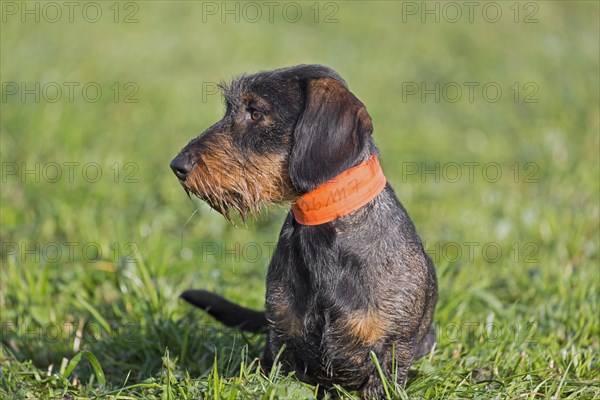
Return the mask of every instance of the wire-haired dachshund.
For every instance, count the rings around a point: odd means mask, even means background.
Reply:
[[[432,321],[437,299],[437,283],[434,269],[411,220],[382,173],[378,161],[378,150],[372,138],[372,120],[365,107],[336,72],[320,65],[301,65],[293,67],[239,76],[229,86],[223,85],[226,109],[224,117],[186,145],[169,165],[188,194],[193,193],[228,218],[233,210],[244,218],[269,203],[291,202],[292,207],[285,220],[267,273],[266,312],[245,309],[207,291],[189,290],[181,295],[185,300],[203,309],[226,325],[253,332],[269,332],[263,364],[268,368],[282,348],[280,359],[284,371],[294,372],[301,381],[318,385],[325,390],[337,384],[349,390],[359,390],[363,398],[377,398],[385,395],[384,383],[376,367],[375,359],[387,380],[397,376],[401,384],[405,384],[409,367],[415,359],[429,353],[436,340]]]

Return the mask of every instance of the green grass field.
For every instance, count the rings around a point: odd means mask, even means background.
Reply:
[[[378,1],[269,3],[168,1],[135,2],[1,2],[1,122],[0,399],[82,399],[314,398],[316,389],[275,371],[261,376],[257,362],[265,339],[224,328],[178,299],[179,293],[190,287],[210,289],[257,310],[263,307],[266,269],[287,208],[273,208],[245,226],[232,226],[201,202],[187,198],[167,164],[191,138],[221,117],[223,107],[214,85],[237,74],[303,63],[321,63],[337,70],[372,114],[384,172],[412,217],[437,268],[440,292],[435,319],[439,339],[434,353],[414,363],[407,388],[389,382],[389,397],[404,399],[478,398],[483,399],[600,399],[599,213],[599,3],[592,1],[472,2],[439,3]],[[356,396],[339,389],[341,398]]]

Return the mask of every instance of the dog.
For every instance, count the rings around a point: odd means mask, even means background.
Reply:
[[[414,360],[430,352],[435,343],[433,318],[437,297],[437,281],[433,263],[427,255],[411,220],[382,173],[378,160],[378,150],[372,137],[372,120],[364,105],[349,89],[345,81],[332,69],[318,65],[299,65],[292,67],[239,76],[229,85],[222,84],[226,108],[224,117],[188,143],[169,165],[188,195],[198,196],[231,222],[232,211],[244,218],[269,204],[289,202],[292,207],[285,220],[267,272],[265,312],[254,311],[232,303],[217,295],[203,290],[189,290],[182,294],[183,299],[204,310],[226,325],[251,332],[267,332],[267,344],[261,365],[269,369],[277,355],[284,372],[294,372],[299,380],[318,386],[324,393],[335,385],[360,392],[361,398],[379,398],[386,395],[381,373],[388,380],[398,379],[405,386],[409,368]]]

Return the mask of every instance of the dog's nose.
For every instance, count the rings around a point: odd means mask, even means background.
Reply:
[[[170,166],[173,171],[179,180],[185,181],[188,175],[193,168],[194,164],[189,157],[183,156],[180,154],[171,161]]]

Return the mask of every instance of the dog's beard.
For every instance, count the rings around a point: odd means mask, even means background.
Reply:
[[[232,213],[236,213],[241,217],[244,222],[249,214],[256,214],[260,209],[260,205],[249,203],[245,197],[237,193],[232,193],[225,191],[220,188],[210,188],[202,184],[196,184],[190,187],[182,183],[183,186],[188,196],[194,195],[205,202],[214,210],[221,214],[229,222],[233,223],[232,217]]]
[[[204,201],[213,209],[223,215],[229,223],[233,223],[232,214],[238,214],[245,224],[248,215],[256,216],[269,205],[289,200],[293,197],[290,183],[282,179],[278,182],[271,174],[263,172],[255,166],[244,169],[236,168],[228,170],[229,174],[222,175],[218,174],[211,174],[205,169],[196,169],[185,182],[181,183],[189,197],[192,194]],[[235,171],[247,171],[236,176]]]

